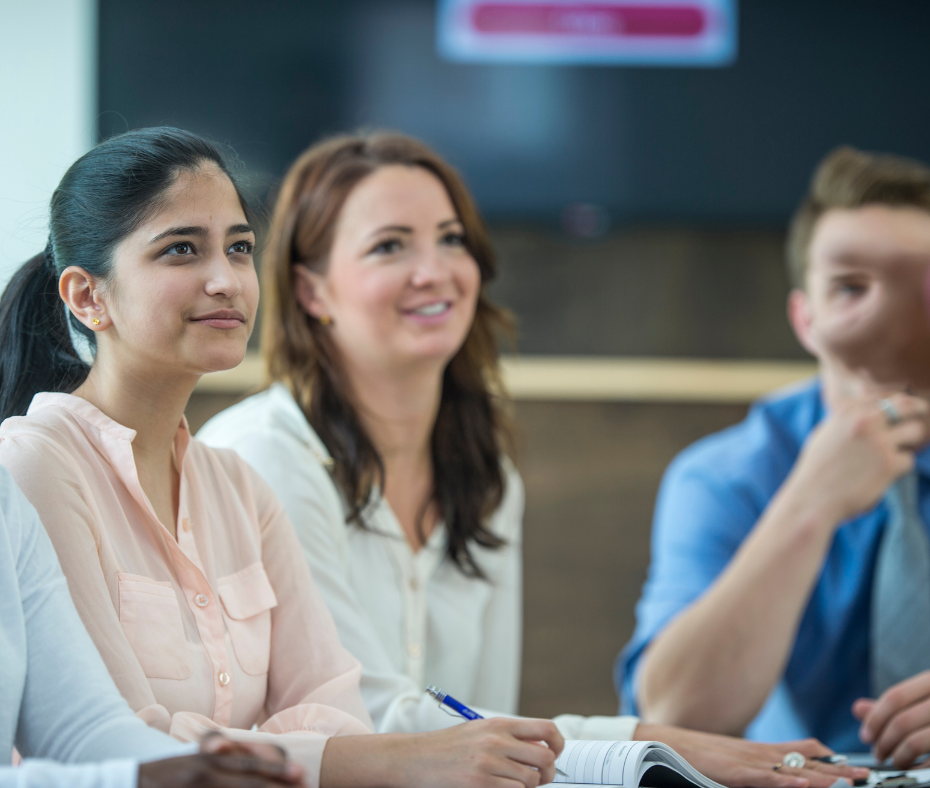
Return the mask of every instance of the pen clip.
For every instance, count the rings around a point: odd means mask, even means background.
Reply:
[[[450,707],[446,706],[444,702],[439,701],[438,705],[441,710],[448,715],[453,717],[467,721],[466,717]]]

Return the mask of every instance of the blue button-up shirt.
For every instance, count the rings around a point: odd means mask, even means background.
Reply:
[[[617,663],[615,682],[622,695],[624,713],[636,713],[635,677],[640,659],[648,643],[675,617],[710,586],[732,558],[794,466],[804,441],[825,415],[819,382],[815,381],[757,402],[742,423],[699,441],[681,453],[668,468],[659,491],[652,535],[652,562],[637,612],[637,628]],[[837,531],[803,616],[785,673],[746,732],[747,739],[776,741],[815,736],[837,751],[862,751],[868,748],[858,740],[859,725],[850,711],[854,699],[869,696],[869,640],[871,589],[876,555],[888,512],[884,502],[867,513],[843,524]],[[930,521],[930,449],[918,455],[921,510],[925,524]]]

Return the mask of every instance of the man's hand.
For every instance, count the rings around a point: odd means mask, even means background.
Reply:
[[[156,761],[139,765],[138,788],[278,788],[282,786],[304,786],[302,767],[287,760],[285,752],[272,744],[240,742],[229,740],[217,732],[210,732],[202,738],[200,754]]]
[[[674,727],[639,724],[635,734],[636,740],[655,740],[667,743],[701,773],[730,788],[829,788],[839,779],[844,779],[851,783],[868,777],[869,769],[833,765],[817,762],[813,758],[832,754],[831,750],[815,739],[775,744],[765,744],[728,736],[706,733]],[[773,767],[781,763],[784,756],[790,752],[799,752],[809,760],[805,768]]]
[[[873,745],[874,755],[879,762],[891,757],[896,770],[911,767],[917,759],[930,751],[930,671],[924,671],[889,688],[877,700],[864,698],[858,700],[853,704],[852,713],[861,723],[860,738],[864,743]]]
[[[913,468],[915,450],[925,445],[930,431],[928,403],[922,399],[904,394],[893,394],[887,398],[899,412],[900,422],[891,425],[876,398],[841,402],[808,438],[790,478],[790,485],[803,490],[802,495],[814,504],[828,504],[834,515],[830,521],[835,525],[866,510],[877,502],[894,480]]]

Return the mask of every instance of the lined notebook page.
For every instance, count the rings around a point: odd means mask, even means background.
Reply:
[[[555,783],[587,784],[625,786],[632,788],[638,784],[638,762],[639,751],[648,746],[648,742],[586,741],[570,741],[566,742],[563,751],[557,760],[557,765],[567,776],[556,775]]]

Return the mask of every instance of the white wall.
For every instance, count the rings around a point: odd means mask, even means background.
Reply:
[[[97,12],[95,0],[0,0],[0,28],[4,32],[0,53],[0,289],[4,286],[16,267],[45,246],[47,233],[47,206],[52,191],[68,166],[93,143],[96,106],[96,48]]]

